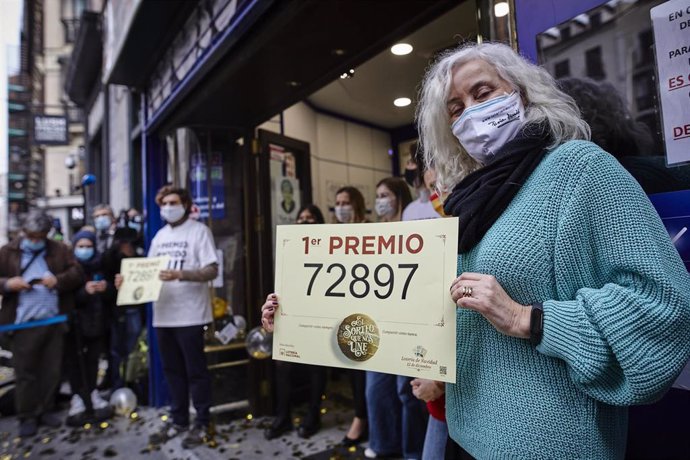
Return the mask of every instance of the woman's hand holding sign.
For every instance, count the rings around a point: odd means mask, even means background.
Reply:
[[[278,307],[277,297],[275,293],[272,293],[267,296],[266,302],[262,305],[262,315],[261,319],[263,328],[268,332],[274,332],[274,320],[275,312]]]
[[[530,314],[531,309],[516,302],[509,296],[498,282],[494,276],[477,273],[466,272],[461,274],[452,284],[450,289],[453,302],[459,307],[476,311],[486,318],[498,331],[509,336],[521,338],[529,338]]]

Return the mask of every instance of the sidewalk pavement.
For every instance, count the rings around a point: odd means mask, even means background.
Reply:
[[[270,459],[304,459],[310,457],[318,459],[363,458],[362,448],[352,452],[330,453],[323,452],[335,447],[342,439],[352,418],[352,411],[330,401],[324,401],[325,414],[321,417],[323,428],[310,439],[300,439],[294,430],[277,439],[266,441],[262,433],[270,423],[270,417],[253,418],[248,413],[228,422],[216,422],[216,446],[201,446],[188,450],[181,447],[181,438],[173,439],[161,446],[153,447],[148,444],[148,436],[163,423],[164,411],[152,408],[141,408],[130,417],[117,416],[99,426],[72,428],[66,426],[56,429],[41,427],[38,434],[32,438],[21,440],[17,437],[18,423],[16,417],[0,417],[0,460],[32,458],[42,459],[89,460],[109,458],[131,460],[139,459],[154,460]]]

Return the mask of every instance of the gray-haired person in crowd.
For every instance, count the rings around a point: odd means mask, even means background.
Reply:
[[[60,377],[64,333],[67,329],[64,322],[50,322],[57,316],[71,311],[74,307],[74,292],[84,281],[83,272],[69,248],[64,244],[46,238],[53,222],[51,217],[39,210],[31,210],[26,217],[19,238],[0,248],[0,293],[2,297],[2,307],[0,311],[0,324],[6,325],[35,322],[36,326],[11,331],[11,346],[16,377],[15,403],[19,421],[19,435],[27,438],[36,434],[39,423],[52,427],[59,427],[62,421],[52,412],[55,394]]]

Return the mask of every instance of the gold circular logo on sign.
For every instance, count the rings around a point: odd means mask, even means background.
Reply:
[[[338,329],[337,338],[339,347],[342,352],[348,359],[361,362],[370,359],[378,351],[380,337],[378,328],[375,322],[368,316],[360,313],[356,313],[345,318],[341,323]]]

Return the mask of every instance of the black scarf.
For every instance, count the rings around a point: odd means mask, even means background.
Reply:
[[[547,126],[534,124],[523,127],[517,135],[497,152],[494,160],[466,177],[456,186],[444,203],[444,213],[459,217],[459,241],[458,252],[463,254],[475,246],[501,215],[542,159],[551,140]]]

